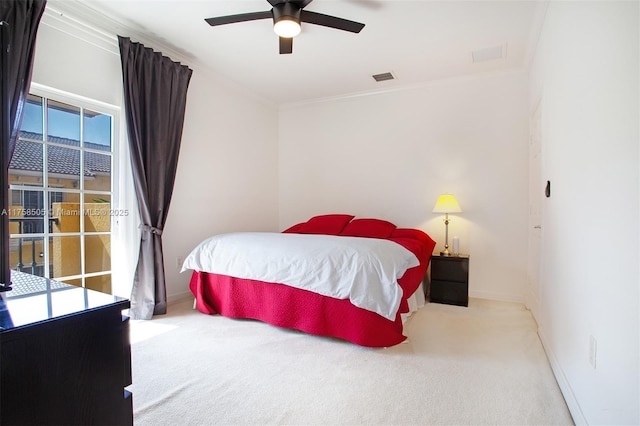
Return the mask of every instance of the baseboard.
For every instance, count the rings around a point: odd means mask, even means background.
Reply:
[[[486,299],[490,300],[508,302],[525,303],[522,297],[511,295],[507,295],[503,293],[486,292],[470,291],[468,296],[471,298]]]
[[[538,334],[548,359],[557,382],[559,386],[573,420],[576,425],[589,425],[572,390],[571,386],[558,361],[554,353],[545,337],[543,330],[539,326],[538,330]]]
[[[184,300],[189,298],[193,299],[193,295],[190,291],[186,291],[186,292],[177,293],[175,294],[167,295],[167,304],[173,304]]]
[[[532,290],[531,286],[528,286],[525,297],[525,306],[529,309],[537,322],[537,317],[539,309],[540,303],[538,295]]]

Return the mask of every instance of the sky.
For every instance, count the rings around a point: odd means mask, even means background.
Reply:
[[[80,116],[78,111],[71,111],[50,106],[48,109],[48,135],[55,136],[76,140],[80,139]],[[110,146],[111,142],[111,116],[100,114],[95,115],[84,114],[84,127],[85,141]],[[43,108],[39,103],[27,102],[25,106],[25,112],[21,130],[31,132],[42,133],[42,114]]]

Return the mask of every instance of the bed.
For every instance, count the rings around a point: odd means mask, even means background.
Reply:
[[[403,314],[409,313],[409,297],[419,292],[436,243],[427,234],[418,229],[400,228],[388,221],[372,218],[355,218],[352,214],[317,215],[280,233],[255,233],[247,232],[216,235],[201,242],[185,260],[182,271],[193,270],[189,286],[195,298],[195,306],[201,313],[259,320],[275,326],[299,330],[311,334],[341,339],[366,347],[387,347],[402,343],[406,338],[403,333]]]

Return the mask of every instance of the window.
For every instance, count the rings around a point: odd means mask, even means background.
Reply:
[[[115,170],[115,132],[118,110],[113,107],[70,95],[41,89],[33,91],[27,98],[23,123],[9,167],[10,199],[12,204],[9,208],[11,268],[111,294],[111,243],[112,221],[116,212],[112,203],[117,174]]]

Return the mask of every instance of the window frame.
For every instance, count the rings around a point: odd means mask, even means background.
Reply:
[[[113,279],[113,253],[110,247],[111,262],[109,270],[86,273],[86,236],[110,235],[110,246],[113,247],[113,239],[119,217],[110,214],[110,230],[87,232],[85,228],[85,220],[80,220],[79,232],[50,232],[47,225],[42,233],[30,234],[11,234],[10,239],[17,238],[37,237],[42,239],[44,246],[44,276],[58,280],[80,281],[85,288],[87,278],[108,275]],[[82,113],[86,110],[111,116],[111,142],[110,151],[101,151],[88,148],[84,145],[84,121],[81,115],[80,126],[80,143],[78,148],[81,159],[80,164],[84,164],[84,157],[87,152],[95,152],[102,155],[110,155],[111,159],[110,191],[103,191],[91,189],[87,191],[84,185],[85,181],[82,169],[79,174],[78,190],[73,192],[79,194],[80,211],[85,212],[85,194],[110,195],[110,211],[119,211],[120,176],[119,172],[120,120],[121,108],[117,106],[32,82],[30,87],[29,94],[81,108]],[[80,274],[58,277],[50,277],[50,268],[51,254],[48,248],[52,237],[80,237]],[[50,205],[50,194],[61,194],[66,191],[47,184],[49,176],[46,151],[49,145],[47,128],[48,120],[46,108],[43,112],[43,138],[42,142],[44,146],[42,178],[42,186],[36,190],[43,192],[43,205]],[[8,190],[18,190],[22,191],[35,190],[23,184],[10,184]],[[50,223],[51,213],[49,209],[45,209],[44,224]],[[113,282],[111,286],[113,292]]]

